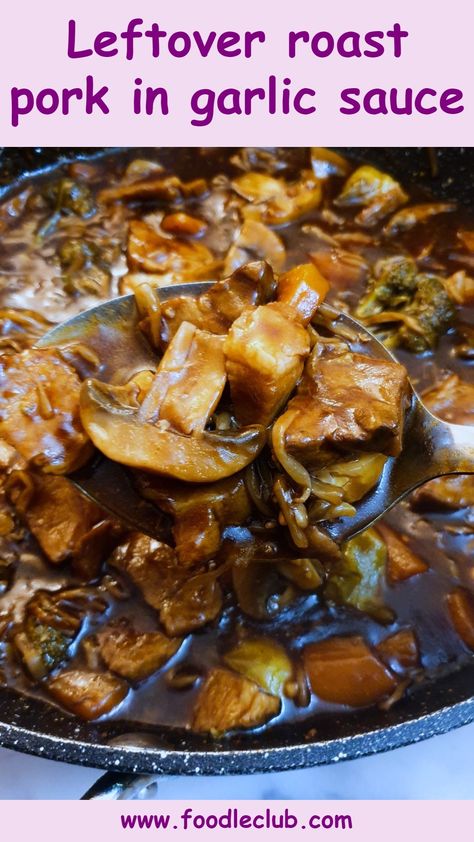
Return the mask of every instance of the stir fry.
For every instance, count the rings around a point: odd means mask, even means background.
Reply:
[[[353,163],[332,150],[306,150],[254,149],[183,153],[152,149],[148,160],[124,152],[64,165],[13,190],[0,208],[2,243],[0,254],[0,683],[42,698],[84,721],[106,718],[187,729],[213,739],[304,719],[310,730],[316,718],[376,705],[385,710],[448,668],[460,667],[474,652],[474,580],[472,567],[474,479],[465,475],[432,480],[376,525],[339,546],[325,529],[332,520],[353,516],[360,501],[377,488],[389,459],[401,452],[409,403],[408,374],[433,412],[446,420],[474,425],[472,330],[474,225],[454,204],[411,195],[410,188],[372,166]],[[137,341],[147,346],[150,365],[139,368],[125,346],[120,376],[106,378],[106,349],[77,341],[42,350],[34,345],[47,328],[101,300],[132,292],[137,309]],[[84,497],[68,477],[100,455],[121,464],[140,495],[156,508],[160,538],[136,532]],[[399,358],[374,356],[357,337],[337,324],[328,302],[362,320]],[[156,290],[202,280],[215,281],[201,295],[173,294],[161,302]]]

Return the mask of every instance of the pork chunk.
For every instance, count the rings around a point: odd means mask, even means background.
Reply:
[[[407,405],[408,381],[406,370],[396,363],[349,352],[336,355],[323,355],[308,366],[297,394],[288,404],[288,411],[296,414],[286,431],[286,447],[295,457],[309,467],[316,467],[330,460],[337,452],[358,450],[380,452],[386,455],[396,455],[401,451],[405,410]]]
[[[194,711],[192,725],[193,731],[209,733],[216,736],[231,730],[253,728],[262,725],[279,713],[281,705],[280,699],[265,692],[255,682],[227,669],[215,668],[210,673],[199,694]]]
[[[223,604],[223,594],[217,578],[213,574],[206,573],[193,576],[185,581],[175,593],[164,600],[160,613],[160,620],[167,634],[171,636],[182,636],[198,629],[213,621],[220,615]]]
[[[48,684],[48,689],[51,695],[65,708],[74,714],[85,720],[94,720],[108,713],[120,704],[125,698],[128,693],[128,686],[125,681],[110,674],[93,672],[84,670],[68,670],[58,674]]]
[[[109,561],[111,565],[125,572],[142,593],[145,600],[150,606],[158,610],[162,607],[165,598],[171,593],[175,591],[183,579],[183,574],[179,567],[175,552],[171,547],[142,533],[133,533],[127,541],[116,548]]]
[[[223,599],[221,589],[216,578],[208,574],[190,576],[188,570],[178,563],[175,551],[170,547],[141,533],[135,533],[130,540],[116,549],[109,562],[122,570],[129,576],[140,591],[148,604],[159,612],[160,620],[169,636],[181,636],[205,625],[215,619],[221,612]]]
[[[186,296],[177,296],[164,301],[161,308],[162,320],[160,334],[160,344],[165,349],[178,331],[181,324],[186,321],[192,324],[197,328],[205,330],[217,335],[224,335],[228,327],[226,320],[220,317],[218,313],[204,310],[201,305],[201,298],[194,298]]]
[[[226,382],[226,374],[222,338],[205,331],[200,330],[190,323],[185,321],[181,325],[167,349],[161,361],[156,375],[139,411],[140,417],[145,421],[167,420],[174,429],[185,434],[203,430],[220,399]]]
[[[55,564],[79,553],[84,539],[91,529],[102,517],[101,510],[81,494],[70,481],[63,477],[37,473],[29,475],[33,486],[32,493],[27,506],[23,507],[20,502],[22,496],[18,497],[19,512],[49,560]],[[15,484],[10,489],[10,496],[14,505],[16,499]]]
[[[182,641],[176,638],[171,639],[159,631],[147,632],[136,632],[132,626],[126,620],[106,627],[98,634],[98,638],[101,655],[107,666],[112,672],[132,682],[139,682],[149,677],[163,666],[177,651]]]
[[[53,350],[38,350],[32,349],[17,355],[2,358],[0,365],[0,435],[28,461],[34,461],[37,466],[49,473],[63,474],[75,469],[85,462],[91,451],[90,443],[81,425],[79,411],[79,394],[81,383],[75,371]]]
[[[269,425],[295,387],[302,374],[304,361],[309,352],[309,340],[306,330],[293,317],[290,309],[281,304],[270,304],[243,313],[232,325],[224,346],[227,370],[233,402],[239,422],[243,424],[257,424]]]
[[[170,299],[162,304],[162,318],[161,341],[164,346],[170,341],[183,321],[188,321],[197,327],[218,335],[225,335],[232,324],[244,311],[266,303],[272,298],[276,287],[276,282],[271,268],[265,261],[254,261],[236,269],[230,276],[218,281],[207,291],[197,298],[181,296]]]
[[[243,523],[251,513],[250,503],[243,477],[238,475],[213,486],[216,492],[213,499],[208,489],[202,490],[201,495],[190,495],[189,505],[176,514],[173,532],[178,557],[181,563],[188,567],[212,558],[220,548],[223,528],[231,524],[236,525]]]
[[[214,557],[221,546],[222,531],[225,526],[242,524],[251,514],[251,506],[243,474],[240,473],[210,485],[195,485],[154,477],[143,478],[145,496],[174,518],[173,535],[177,554],[180,564],[189,568]]]

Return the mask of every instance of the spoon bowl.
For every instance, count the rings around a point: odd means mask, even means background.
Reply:
[[[474,473],[474,428],[441,421],[430,413],[410,383],[411,395],[405,421],[403,448],[398,457],[388,457],[378,484],[357,505],[355,515],[322,524],[330,536],[338,542],[347,540],[374,523],[412,491],[427,481],[443,475]],[[101,363],[93,376],[105,382],[119,384],[126,382],[139,371],[156,367],[156,355],[137,326],[140,319],[133,295],[127,295],[100,304],[51,329],[36,344],[37,348],[65,347],[79,343],[84,344],[97,355]],[[163,516],[159,509],[140,495],[134,484],[131,472],[125,467],[98,454],[86,466],[68,476],[75,485],[103,508],[129,525],[154,537],[162,537]],[[324,315],[330,319],[335,329],[342,331],[351,349],[376,357],[397,361],[394,356],[363,324],[325,303]],[[156,291],[161,303],[177,296],[199,296],[213,286],[213,281],[170,286]]]

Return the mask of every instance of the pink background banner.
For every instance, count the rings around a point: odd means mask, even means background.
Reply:
[[[37,802],[2,802],[2,838],[21,840],[34,837],[40,842],[63,842],[66,833],[68,842],[82,842],[85,838],[114,840],[157,838],[210,840],[225,837],[241,840],[248,839],[274,840],[276,835],[281,838],[306,838],[347,839],[353,842],[379,842],[381,835],[386,842],[397,842],[401,839],[429,838],[433,842],[443,842],[452,837],[461,839],[470,838],[473,814],[472,802],[462,801],[303,801],[239,801],[232,803],[220,801],[157,801],[88,802],[59,801]]]
[[[282,5],[269,0],[240,0],[239,5],[205,0],[161,5],[152,0],[118,4],[115,0],[70,2],[20,0],[3,5],[0,32],[0,140],[3,145],[275,145],[472,145],[474,132],[472,52],[473,5],[469,0],[455,0],[440,6],[409,0],[362,0],[320,4],[297,0]]]

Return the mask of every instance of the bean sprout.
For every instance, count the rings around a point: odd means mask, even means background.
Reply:
[[[161,305],[156,292],[150,284],[146,282],[138,285],[134,291],[135,300],[139,314],[142,318],[147,320],[153,345],[158,348],[160,343],[161,317]]]
[[[274,453],[281,466],[290,477],[295,482],[303,489],[297,501],[304,503],[309,497],[311,493],[311,478],[309,473],[305,467],[286,451],[286,445],[285,436],[287,430],[297,415],[297,410],[287,410],[274,424],[272,430],[272,444]]]

